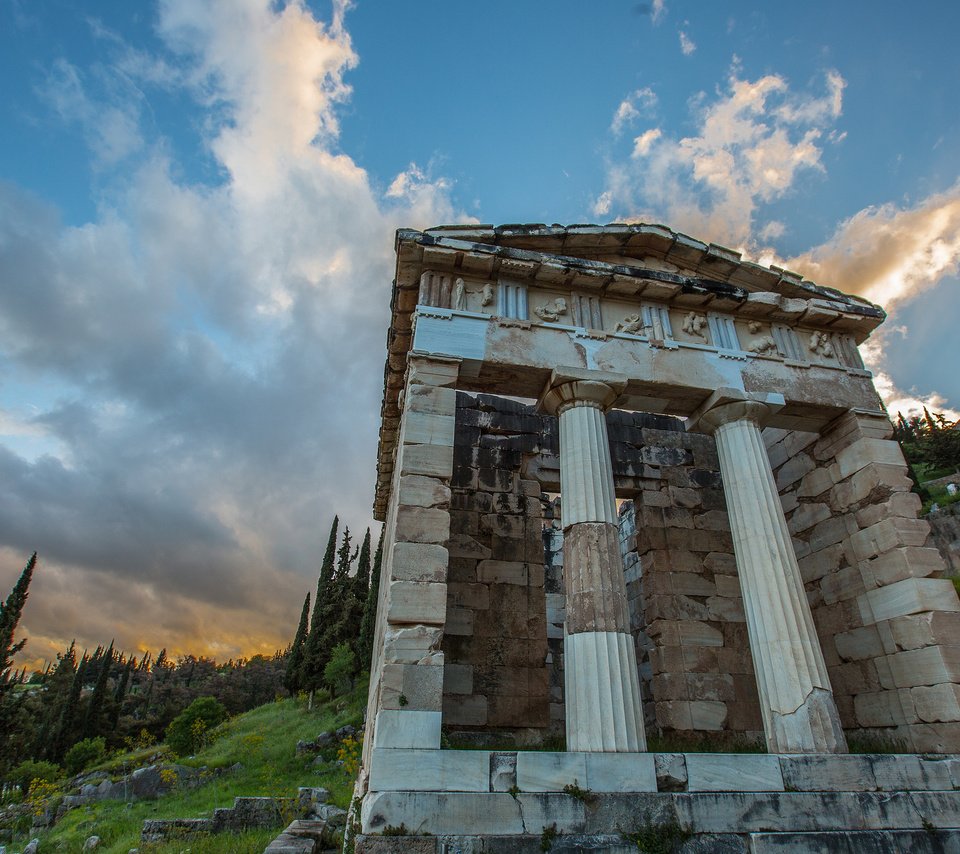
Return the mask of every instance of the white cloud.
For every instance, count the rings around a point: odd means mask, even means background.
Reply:
[[[888,362],[883,345],[883,335],[876,335],[860,346],[861,354],[867,367],[874,373],[874,383],[891,417],[896,420],[897,413],[902,413],[906,419],[914,415],[922,415],[925,408],[932,413],[941,413],[948,419],[954,421],[960,418],[960,411],[952,408],[946,398],[936,391],[924,392],[913,389],[905,391],[898,386],[886,368]]]
[[[710,102],[705,95],[693,100],[697,132],[679,139],[663,134],[642,144],[643,162],[611,163],[604,192],[617,219],[650,219],[669,222],[675,227],[732,246],[747,246],[752,240],[758,207],[789,194],[801,173],[822,170],[820,139],[841,111],[843,79],[836,71],[827,74],[826,93],[820,96],[792,93],[785,78],[770,74],[753,81],[739,78],[736,65],[725,90]]]
[[[682,53],[686,56],[692,55],[696,50],[696,45],[690,38],[685,31],[680,30],[679,33],[679,39]]]
[[[651,88],[644,87],[633,92],[619,104],[611,124],[611,131],[616,135],[620,134],[625,127],[629,127],[634,121],[644,115],[649,115],[657,105],[657,96]]]
[[[652,0],[651,7],[651,18],[654,25],[659,24],[666,12],[665,0]]]
[[[169,54],[154,61],[118,46],[114,57],[146,92],[155,84],[194,99],[202,113],[203,139],[221,171],[217,183],[186,182],[164,139],[136,122],[125,146],[87,135],[94,157],[125,164],[106,180],[95,222],[64,228],[55,211],[9,185],[0,185],[0,279],[13,285],[0,290],[0,360],[59,392],[30,420],[59,453],[33,457],[0,437],[0,589],[19,572],[28,552],[38,548],[43,562],[24,620],[31,633],[55,641],[65,630],[91,645],[115,635],[119,646],[162,646],[178,631],[195,652],[227,648],[235,655],[284,638],[316,573],[328,526],[335,512],[360,535],[370,519],[395,228],[466,219],[451,208],[447,183],[412,165],[381,195],[355,161],[338,150],[338,108],[350,95],[343,75],[358,62],[337,3],[329,26],[317,21],[303,2],[166,0],[157,29]],[[137,118],[141,94],[126,88],[96,98],[100,106]],[[80,93],[87,71],[64,66],[58,72]]]
[[[654,128],[646,131],[634,139],[634,147],[631,157],[636,158],[646,156],[655,142],[662,136],[662,131],[658,128]]]

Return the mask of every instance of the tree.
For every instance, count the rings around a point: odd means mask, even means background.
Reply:
[[[37,556],[35,551],[31,556],[8,597],[0,606],[0,772],[5,772],[16,757],[8,754],[13,750],[13,731],[20,703],[16,698],[14,691],[17,681],[13,667],[14,657],[22,650],[26,643],[26,637],[17,643],[14,638],[28,594],[28,590],[36,564]]]
[[[308,630],[308,623],[310,604],[310,594],[308,593],[304,601],[298,626],[293,640],[288,658],[284,679],[284,685],[294,696],[302,687],[302,667]]]
[[[200,749],[206,741],[209,731],[226,719],[227,713],[223,705],[213,697],[205,696],[195,700],[171,722],[166,732],[166,740],[169,747],[178,755],[189,755]]]
[[[334,696],[345,693],[352,687],[352,677],[355,667],[354,654],[348,643],[344,642],[334,647],[329,661],[325,667],[324,674],[325,681]]]
[[[358,667],[370,667],[371,663],[380,580],[384,539],[384,529],[382,529],[374,559],[370,583],[367,592],[357,645],[357,651]]]
[[[329,657],[329,650],[323,650],[324,628],[329,621],[332,610],[330,601],[331,589],[333,580],[339,519],[335,516],[331,528],[326,549],[321,567],[307,641],[305,646],[300,683],[301,689],[312,692],[317,688],[322,686],[323,669]]]
[[[93,692],[88,703],[83,728],[83,738],[89,739],[95,736],[100,727],[100,721],[104,706],[104,701],[106,696],[107,684],[114,658],[114,645],[112,640],[109,649],[100,656],[99,669]]]

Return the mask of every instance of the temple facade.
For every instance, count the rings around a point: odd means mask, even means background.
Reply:
[[[511,809],[505,792],[564,791],[564,782],[598,792],[658,792],[666,759],[704,742],[765,750],[740,767],[746,781],[760,764],[795,761],[807,755],[846,754],[850,739],[886,740],[906,751],[947,753],[960,747],[960,604],[929,533],[890,422],[857,349],[886,316],[872,304],[656,225],[455,227],[398,231],[374,512],[387,526],[359,796],[364,834],[402,824],[432,833],[468,833],[438,807],[437,795],[469,794],[453,812]]]

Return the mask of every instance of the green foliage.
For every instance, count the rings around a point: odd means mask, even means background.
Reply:
[[[359,635],[357,642],[357,654],[359,667],[367,667],[371,661],[376,617],[376,613],[379,591],[385,527],[382,529],[375,555],[361,620]]]
[[[648,751],[652,753],[766,753],[767,749],[762,741],[747,739],[741,735],[723,736],[718,733],[711,735],[683,735],[675,732],[666,735],[652,734],[648,737]]]
[[[675,818],[667,822],[655,823],[646,818],[641,828],[631,833],[622,833],[625,839],[636,844],[638,850],[647,854],[671,854],[680,850],[686,841],[690,839],[693,834],[692,828],[681,825]]]
[[[147,847],[140,846],[140,833],[144,819],[210,816],[215,808],[231,806],[237,796],[295,797],[299,786],[320,786],[330,790],[334,804],[347,809],[351,800],[354,781],[347,778],[333,754],[316,762],[315,757],[295,754],[297,740],[313,740],[318,732],[334,730],[346,724],[360,724],[367,693],[367,679],[362,679],[351,693],[309,711],[304,702],[291,699],[270,702],[227,720],[218,730],[218,738],[184,763],[199,768],[217,769],[201,775],[199,786],[176,789],[154,801],[102,801],[69,811],[51,830],[41,832],[41,851],[79,851],[86,837],[100,835],[102,854],[126,854],[132,847],[151,854],[180,854],[188,848],[194,854],[232,854],[263,851],[281,828],[190,839],[188,846],[181,839]],[[102,767],[114,776],[130,773],[137,768],[155,761],[157,748],[148,748],[112,757]],[[35,833],[25,826],[9,843],[11,850],[20,851]]]
[[[7,599],[0,604],[0,777],[15,762],[20,752],[14,736],[14,731],[20,712],[21,700],[13,690],[19,681],[13,669],[14,657],[25,647],[26,639],[15,642],[15,634],[28,594],[28,590],[38,555],[33,552]]]
[[[848,750],[849,754],[898,754],[911,752],[906,742],[902,740],[887,736],[865,732],[847,734]]]
[[[171,750],[182,756],[195,753],[204,745],[208,732],[227,718],[227,712],[223,705],[213,697],[202,697],[195,700],[179,715],[171,723],[166,732],[167,743]]]
[[[6,777],[7,782],[18,786],[25,795],[34,779],[38,779],[47,782],[54,782],[63,776],[63,770],[57,765],[47,761],[25,760],[13,768]]]
[[[294,695],[302,689],[303,674],[302,670],[308,631],[308,624],[310,605],[310,594],[308,593],[304,601],[299,622],[288,657],[284,680],[285,687]]]
[[[66,753],[64,757],[64,766],[68,774],[73,775],[100,761],[104,756],[106,747],[104,738],[102,736],[93,738],[86,738],[73,745]]]
[[[540,843],[540,850],[546,852],[550,851],[556,838],[561,835],[557,828],[556,823],[554,823],[548,827],[544,826],[542,831]]]
[[[334,647],[331,657],[324,670],[324,678],[333,695],[337,696],[350,690],[355,666],[355,657],[349,643],[343,642]]]
[[[564,786],[563,791],[567,794],[586,804],[590,805],[596,801],[597,797],[592,790],[579,787],[577,779],[573,784],[568,784]]]
[[[901,444],[904,454],[911,466],[928,469],[926,473],[929,478],[936,477],[935,472],[950,473],[960,467],[960,430],[953,429],[954,425],[949,422],[942,413],[932,415],[924,408],[924,415],[906,419],[899,412],[894,427],[894,436]]]
[[[410,832],[403,822],[399,827],[391,825],[385,826],[381,834],[382,836],[389,837],[401,837],[410,835]]]

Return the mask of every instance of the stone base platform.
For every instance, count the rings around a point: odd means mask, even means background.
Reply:
[[[960,756],[910,755],[610,754],[464,751],[376,750],[369,788],[361,808],[362,834],[356,839],[356,854],[407,852],[422,854],[497,854],[538,852],[670,850],[692,852],[777,852],[960,852]]]

